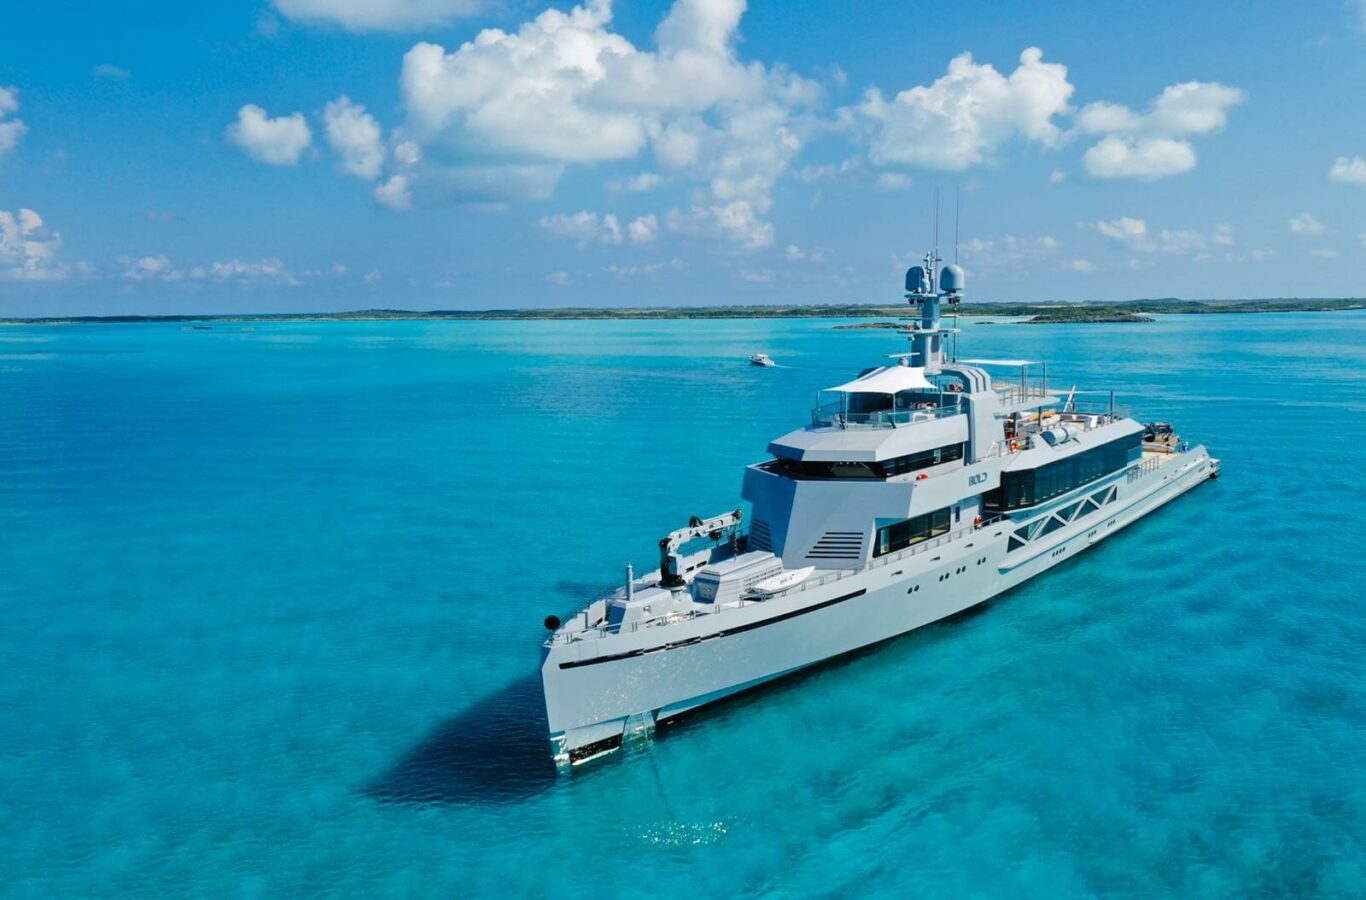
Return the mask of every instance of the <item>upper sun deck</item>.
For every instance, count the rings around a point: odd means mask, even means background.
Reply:
[[[810,427],[814,429],[896,428],[962,414],[965,410],[962,401],[963,384],[958,377],[943,374],[927,376],[923,368],[900,364],[867,370],[853,381],[823,390],[820,394],[837,394],[835,399],[819,403],[812,410]]]

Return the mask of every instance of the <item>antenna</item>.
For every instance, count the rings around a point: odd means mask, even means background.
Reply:
[[[959,260],[959,233],[960,205],[961,187],[956,187],[955,192],[955,223],[954,246],[954,265],[958,264]]]
[[[939,189],[936,187],[934,198],[934,220],[935,224],[934,245],[934,252],[936,263],[939,259]]]

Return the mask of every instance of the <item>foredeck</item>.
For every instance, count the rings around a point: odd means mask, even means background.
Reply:
[[[606,604],[612,597],[604,596],[583,610],[544,642],[549,646],[672,625],[699,618],[715,616],[796,595],[919,555],[978,534],[1008,518],[1003,514],[994,514],[981,522],[965,526],[891,554],[865,561],[854,567],[827,570],[812,576],[790,587],[766,596],[746,594],[735,600],[720,604],[696,603],[689,609],[620,624],[611,624],[606,621]],[[644,589],[658,574],[652,573],[641,580],[640,589]],[[613,594],[620,594],[623,588]]]

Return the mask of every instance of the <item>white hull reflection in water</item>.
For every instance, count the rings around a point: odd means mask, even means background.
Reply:
[[[1167,425],[1145,427],[1115,407],[1112,394],[1097,404],[1079,403],[1077,391],[1051,392],[1041,365],[1027,360],[964,360],[949,351],[958,329],[942,326],[941,307],[954,308],[962,296],[963,273],[953,265],[934,278],[937,256],[907,272],[907,298],[922,314],[909,352],[832,389],[807,425],[770,443],[771,458],[746,468],[741,495],[751,508],[695,520],[661,540],[660,568],[625,584],[564,622],[550,618],[551,635],[543,643],[542,676],[553,757],[561,768],[596,757],[674,717],[775,678],[904,633],[979,605],[1085,550],[1219,473],[1219,463],[1201,446],[1189,446]]]

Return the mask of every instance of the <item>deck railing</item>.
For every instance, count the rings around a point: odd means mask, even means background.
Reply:
[[[1007,386],[995,386],[994,388],[1001,400],[1002,404],[1008,406],[1017,405],[1036,400],[1042,400],[1055,395],[1038,386],[1005,385]]]
[[[994,514],[982,520],[980,524],[969,525],[910,546],[898,551],[874,558],[869,562],[867,568],[879,567],[924,553],[987,528],[1007,518],[1004,514]]]
[[[853,576],[863,571],[907,559],[964,538],[1009,518],[1002,514],[994,514],[978,524],[969,525],[869,561],[862,568],[825,570],[811,576],[791,588],[766,597],[750,595],[707,609],[672,612],[633,621],[629,623],[591,625],[585,620],[583,626],[571,632],[560,631],[547,640],[552,644],[566,644],[585,636],[600,637],[621,633],[631,633],[661,624],[681,622],[702,616],[714,615],[802,592]],[[578,617],[585,617],[581,611]]]
[[[888,410],[861,413],[844,411],[842,402],[832,402],[813,408],[811,416],[812,425],[818,427],[863,428],[893,428],[924,421],[930,421],[963,413],[963,408],[957,405],[943,405],[929,408]]]
[[[1130,483],[1143,477],[1149,473],[1155,471],[1168,461],[1165,457],[1153,455],[1145,459],[1137,466],[1131,468],[1128,473],[1127,480]]]

